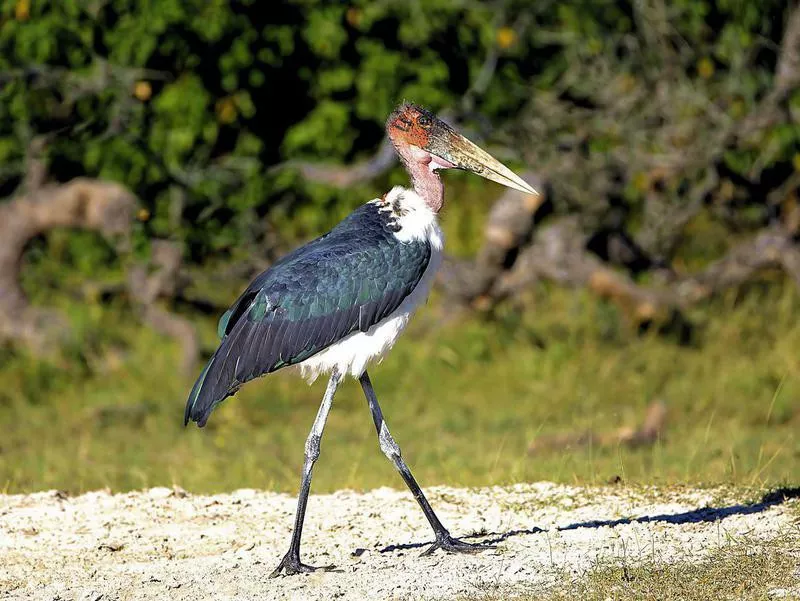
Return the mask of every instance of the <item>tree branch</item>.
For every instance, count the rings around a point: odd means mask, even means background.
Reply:
[[[772,126],[781,121],[784,114],[781,106],[800,85],[800,6],[796,3],[790,10],[783,36],[780,45],[773,86],[754,111],[743,121],[736,134],[739,139],[747,139],[751,137],[757,132]]]
[[[366,182],[381,176],[390,170],[397,163],[397,156],[389,139],[385,137],[375,155],[366,161],[347,166],[341,166],[327,165],[302,161],[288,161],[271,168],[269,173],[275,173],[287,169],[297,169],[302,177],[310,181],[319,182],[341,188],[345,188],[355,184]]]
[[[509,189],[493,204],[484,229],[484,242],[475,260],[463,261],[446,258],[445,267],[442,271],[440,282],[447,294],[464,304],[477,303],[478,306],[486,306],[488,301],[485,297],[499,278],[513,261],[515,255],[520,247],[530,239],[535,223],[535,215],[546,199],[544,192],[545,184],[538,176],[530,172],[526,172],[520,177],[541,192],[536,197]]]
[[[45,331],[50,320],[48,316],[31,308],[20,284],[20,272],[23,253],[26,245],[34,237],[57,227],[67,227],[94,230],[108,237],[128,235],[136,199],[120,184],[78,177],[67,184],[41,186],[33,192],[16,198],[0,206],[0,339],[19,340],[40,350],[47,339]]]
[[[186,279],[181,275],[182,257],[179,246],[164,240],[152,241],[152,250],[150,259],[147,264],[136,265],[129,270],[127,280],[129,294],[140,312],[144,322],[157,331],[177,340],[182,347],[182,372],[187,375],[193,370],[197,362],[199,353],[199,343],[195,329],[188,320],[159,306],[157,301],[161,298],[174,298],[186,284]]]
[[[575,218],[561,218],[539,232],[533,244],[524,250],[511,270],[500,278],[492,292],[493,299],[498,300],[518,293],[540,280],[548,280],[572,287],[585,287],[598,296],[610,300],[634,323],[667,318],[675,310],[684,310],[700,301],[747,282],[760,272],[769,269],[781,269],[800,287],[800,252],[794,243],[792,234],[781,226],[776,226],[761,232],[751,239],[735,246],[724,256],[699,273],[680,277],[662,287],[649,287],[641,286],[625,275],[608,267],[597,257],[585,250],[586,239]]]

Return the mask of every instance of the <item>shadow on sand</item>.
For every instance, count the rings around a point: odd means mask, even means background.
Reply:
[[[635,523],[664,522],[677,525],[690,523],[713,522],[735,515],[747,515],[762,512],[773,506],[779,505],[790,499],[800,498],[800,486],[790,488],[780,488],[766,494],[757,502],[746,504],[738,504],[722,507],[706,507],[673,514],[646,515],[634,518],[622,518],[611,520],[595,520],[575,523],[557,527],[560,532],[582,528],[590,528],[613,527]],[[491,532],[476,533],[462,538],[482,538],[481,543],[488,544],[497,544],[515,536],[528,535],[544,532],[544,528],[534,527],[527,529],[515,529],[503,533]],[[381,553],[428,547],[433,541],[392,545],[379,549]]]

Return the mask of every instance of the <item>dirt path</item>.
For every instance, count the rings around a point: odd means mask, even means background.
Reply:
[[[491,533],[482,538],[498,541],[497,549],[474,556],[419,556],[424,542],[432,540],[426,522],[408,493],[382,488],[362,495],[347,491],[311,497],[304,539],[304,560],[313,564],[335,564],[344,571],[270,580],[268,576],[287,547],[295,501],[292,496],[248,490],[214,496],[198,496],[163,488],[117,495],[99,491],[72,498],[55,492],[0,497],[0,598],[66,600],[157,599],[430,599],[495,592],[535,591],[579,577],[599,561],[625,556],[628,562],[698,560],[736,536],[767,540],[798,530],[798,499],[738,505],[719,490],[664,492],[613,487],[588,489],[542,483],[473,490],[430,488],[430,500],[454,534]],[[387,545],[414,546],[382,551]]]

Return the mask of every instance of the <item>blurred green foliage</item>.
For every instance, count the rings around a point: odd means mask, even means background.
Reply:
[[[372,149],[380,139],[382,121],[397,101],[408,97],[437,109],[454,103],[495,38],[490,9],[435,1],[423,11],[407,3],[280,2],[265,10],[252,1],[226,2],[116,0],[105,2],[74,0],[50,3],[19,1],[4,4],[0,34],[0,68],[11,76],[2,93],[0,139],[4,192],[11,192],[25,170],[25,148],[36,135],[55,133],[46,158],[56,180],[86,174],[123,182],[136,192],[151,214],[148,233],[188,240],[202,253],[232,246],[251,230],[248,224],[282,203],[293,217],[305,202],[326,206],[338,200],[352,208],[369,192],[341,199],[319,186],[302,187],[293,175],[272,176],[266,168],[286,158],[309,158],[341,161]],[[524,98],[526,89],[518,85],[516,96],[496,95],[494,113],[513,110]],[[321,226],[318,209],[300,213],[309,223],[298,225],[298,236]],[[508,70],[493,83],[497,90],[520,75]],[[457,43],[442,56],[450,41]]]
[[[403,179],[401,174],[345,192],[303,182],[291,170],[277,172],[269,168],[289,158],[349,162],[374,151],[382,136],[382,122],[395,103],[408,98],[438,111],[449,108],[480,131],[520,151],[527,145],[553,146],[557,140],[524,140],[515,132],[524,107],[537,94],[602,54],[612,52],[621,69],[634,58],[618,53],[620,38],[643,35],[632,2],[612,0],[522,1],[428,0],[424,3],[395,0],[281,0],[266,4],[248,0],[64,0],[53,2],[7,0],[0,10],[0,68],[4,79],[0,99],[0,198],[13,193],[24,175],[26,147],[38,136],[49,136],[46,158],[51,176],[58,181],[84,174],[123,182],[139,196],[150,217],[140,234],[184,240],[195,261],[264,236],[266,215],[289,241],[315,234],[382,187]],[[699,79],[719,78],[722,90],[729,75],[735,73],[739,104],[749,105],[762,95],[773,73],[785,5],[782,0],[678,0],[651,6],[669,11],[670,35],[703,56],[684,67]],[[798,132],[788,125],[771,133],[769,161],[790,160],[797,147]],[[727,159],[737,170],[746,170],[754,158],[733,153]],[[495,60],[492,76],[482,80],[488,57]],[[603,153],[608,148],[598,141],[590,152]],[[571,82],[572,91],[579,93],[582,81]]]

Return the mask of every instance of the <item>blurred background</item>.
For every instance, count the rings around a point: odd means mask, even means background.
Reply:
[[[448,255],[431,300],[372,377],[393,432],[422,485],[489,485],[542,479],[569,482],[781,484],[796,479],[800,453],[800,245],[800,7],[785,0],[431,0],[421,1],[3,0],[0,19],[0,491],[13,492],[58,488],[73,492],[107,486],[115,490],[175,484],[196,492],[251,487],[295,492],[305,438],[325,385],[308,386],[288,369],[250,384],[218,409],[204,430],[182,427],[184,401],[200,367],[216,346],[216,320],[253,276],[282,254],[330,227],[354,208],[407,179],[384,140],[383,120],[405,98],[436,112],[544,191],[532,200],[474,176],[447,172],[443,220]],[[351,381],[339,391],[325,436],[315,491],[402,485],[380,452],[361,390]]]

